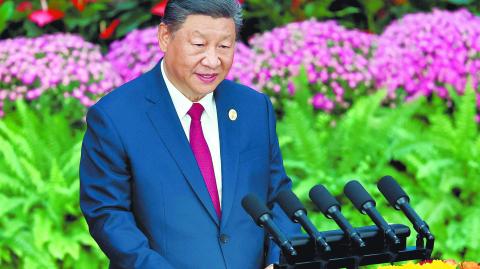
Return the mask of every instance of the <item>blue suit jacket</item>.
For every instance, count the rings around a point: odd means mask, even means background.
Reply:
[[[291,182],[285,174],[275,128],[274,111],[268,97],[249,88],[230,81],[223,81],[214,92],[218,115],[222,170],[222,219],[218,219],[203,179],[162,77],[159,63],[151,71],[111,92],[90,109],[87,115],[88,127],[83,142],[80,170],[80,203],[91,234],[110,260],[110,268],[230,268],[261,268],[265,265],[278,260],[279,252],[276,246],[264,249],[267,242],[264,231],[257,227],[241,206],[241,200],[247,193],[255,193],[270,205],[279,191],[291,187]],[[281,227],[286,231],[298,230],[275,205],[273,210]],[[239,115],[235,121],[230,120],[227,112],[234,108]]]

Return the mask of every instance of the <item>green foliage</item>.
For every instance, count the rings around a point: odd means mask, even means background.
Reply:
[[[310,95],[308,90],[298,90],[295,99],[286,102],[284,118],[278,123],[278,132],[286,169],[294,184],[294,190],[310,209],[312,219],[321,230],[338,229],[333,221],[325,219],[322,214],[316,212],[308,197],[308,192],[315,184],[324,184],[337,198],[343,204],[350,203],[343,194],[343,187],[349,180],[358,179],[376,200],[380,211],[390,223],[401,223],[412,227],[402,213],[392,209],[376,188],[376,183],[381,176],[390,175],[397,179],[411,197],[413,206],[427,222],[437,238],[434,255],[445,259],[450,258],[461,260],[476,260],[480,254],[480,238],[476,232],[480,226],[480,200],[476,195],[480,190],[479,174],[480,140],[478,126],[475,120],[475,93],[470,83],[464,96],[452,96],[453,107],[448,108],[443,101],[435,97],[430,101],[424,98],[402,104],[394,110],[382,103],[386,92],[381,90],[370,96],[357,99],[352,108],[342,115],[338,116],[313,111],[309,102]],[[344,213],[354,226],[373,225],[368,217],[359,213],[353,206],[345,205],[343,209]],[[299,77],[296,82],[296,89],[307,89],[304,78]],[[413,237],[409,244],[414,244]]]
[[[0,33],[3,32],[8,22],[12,16],[14,11],[14,5],[12,1],[7,1],[2,4],[0,4]]]
[[[339,8],[332,8],[332,4],[334,4],[335,0],[314,1],[296,0],[285,1],[267,0],[245,0],[245,17],[247,20],[246,24],[249,25],[254,22],[253,27],[260,31],[270,30],[278,26],[282,26],[295,21],[299,21],[311,18],[324,19],[337,19],[349,26],[353,27],[355,23],[351,22],[351,15],[360,14],[361,10],[355,6],[347,6]]]
[[[391,0],[387,1],[379,0],[352,0],[348,1],[336,0],[324,0],[320,1],[308,0],[290,0],[286,1],[264,0],[244,0],[246,22],[248,35],[258,32],[263,32],[288,23],[313,18],[320,20],[334,19],[342,25],[348,28],[353,28],[362,29],[374,33],[381,33],[383,29],[393,21],[409,13],[422,12],[428,12],[434,9],[456,10],[464,7],[474,14],[480,15],[480,1],[468,0],[447,0],[443,1],[433,0]],[[248,41],[248,36],[243,38]]]
[[[63,32],[76,33],[81,35],[88,41],[105,45],[110,41],[114,39],[118,39],[124,36],[129,32],[137,28],[143,28],[158,24],[160,18],[152,14],[150,9],[160,1],[143,0],[145,1],[110,1],[106,0],[86,1],[53,0],[48,2],[48,8],[58,10],[65,14],[61,19],[41,27],[32,22],[28,17],[31,12],[42,9],[39,1],[31,1],[32,7],[24,11],[16,9],[24,1],[18,0],[4,2],[0,7],[0,38],[11,38],[21,36],[35,37],[46,33]],[[101,29],[105,27],[115,19],[120,19],[120,23],[114,34],[107,41],[99,39]]]
[[[52,113],[47,108],[37,111],[30,109],[23,102],[17,101],[16,110],[0,121],[0,202],[2,206],[0,210],[0,268],[105,268],[105,258],[89,234],[87,226],[81,214],[79,206],[79,191],[78,170],[82,130],[73,129],[63,113]]]

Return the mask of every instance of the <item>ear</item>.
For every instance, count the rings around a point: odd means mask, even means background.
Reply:
[[[170,42],[172,38],[172,36],[169,30],[167,25],[163,23],[159,23],[161,24],[158,27],[158,31],[157,36],[159,44],[160,49],[165,53],[167,49],[167,47]]]

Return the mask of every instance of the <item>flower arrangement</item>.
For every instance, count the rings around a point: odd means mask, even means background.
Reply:
[[[161,58],[163,54],[158,45],[157,34],[157,27],[151,27],[140,30],[135,30],[130,33],[123,39],[112,43],[106,57],[106,59],[112,63],[112,65],[121,77],[124,82],[129,81],[147,71],[151,69]]]
[[[374,76],[377,87],[387,87],[390,98],[413,98],[419,95],[429,96],[435,94],[442,98],[448,98],[449,94],[446,85],[451,85],[458,93],[462,94],[469,76],[471,77],[474,88],[478,88],[480,81],[480,18],[465,10],[461,10],[454,12],[436,10],[430,13],[421,13],[408,15],[390,25],[378,39],[378,46],[371,60],[371,70]],[[480,100],[477,105],[480,107]]]
[[[406,264],[402,265],[393,265],[381,266],[377,269],[457,269],[455,268],[464,269],[480,269],[480,264],[473,262],[462,262],[457,264],[454,260],[444,260],[446,261],[438,260],[428,260],[415,264],[410,262]]]
[[[373,78],[368,67],[368,61],[373,49],[372,45],[376,36],[355,30],[349,30],[339,25],[335,21],[321,22],[313,20],[292,23],[254,37],[249,43],[254,53],[254,57],[244,50],[243,55],[247,55],[248,62],[234,68],[231,76],[246,85],[250,85],[259,90],[267,91],[275,96],[293,95],[295,91],[295,86],[291,78],[298,75],[301,67],[305,67],[312,91],[316,93],[312,101],[315,108],[330,111],[338,104],[343,108],[348,108],[352,95],[362,93],[373,85]],[[250,75],[238,69],[249,69]]]
[[[110,63],[104,59],[98,46],[85,41],[80,36],[69,34],[54,34],[33,38],[22,37],[0,41],[0,116],[4,115],[4,104],[8,101],[12,102],[18,99],[36,100],[43,95],[50,94],[56,98],[71,97],[77,99],[85,106],[90,106],[102,95],[120,85],[122,81],[113,69]]]
[[[256,56],[252,49],[248,46],[241,42],[237,42],[235,50],[234,59],[232,66],[229,73],[226,78],[231,80],[235,80],[240,81],[245,85],[249,87],[253,88],[257,90],[261,90],[253,83],[256,75],[253,69],[254,62],[256,58]]]

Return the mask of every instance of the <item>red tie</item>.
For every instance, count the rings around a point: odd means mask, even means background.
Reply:
[[[190,133],[190,144],[198,165],[199,167],[215,209],[219,218],[221,217],[221,211],[219,197],[216,182],[211,154],[203,133],[200,119],[203,112],[205,108],[199,103],[194,103],[188,112],[191,118]]]

